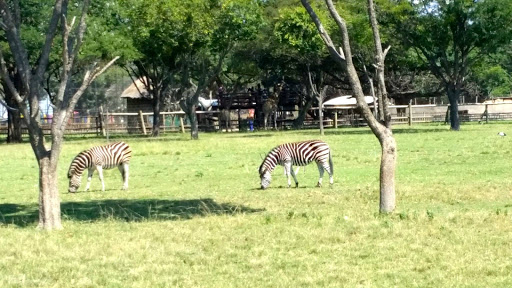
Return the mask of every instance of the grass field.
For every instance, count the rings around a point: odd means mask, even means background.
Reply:
[[[59,169],[64,230],[50,233],[37,230],[37,163],[28,144],[0,146],[0,287],[392,287],[512,287],[512,281],[512,136],[498,137],[498,131],[512,132],[510,123],[494,123],[486,125],[463,125],[461,132],[450,132],[445,125],[401,126],[394,128],[399,150],[397,168],[397,210],[392,215],[378,215],[378,181],[380,150],[378,142],[367,128],[330,129],[322,138],[313,130],[304,131],[200,134],[200,141],[189,141],[189,135],[173,134],[156,139],[140,138],[114,138],[128,142],[133,150],[129,191],[121,191],[122,182],[117,169],[105,172],[106,192],[98,191],[100,184],[96,174],[89,192],[67,193],[67,169],[72,158],[79,152],[93,145],[106,143],[105,139],[66,139]],[[259,191],[258,169],[261,155],[280,143],[317,138],[329,143],[333,153],[335,185],[315,188],[318,172],[314,164],[299,173],[299,189],[287,188],[282,168],[275,169],[270,190]]]

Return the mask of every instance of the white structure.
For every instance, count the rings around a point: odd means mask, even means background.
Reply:
[[[342,109],[352,109],[356,108],[356,104],[357,104],[356,98],[351,95],[343,95],[345,96],[340,96],[329,100],[323,103],[323,108]],[[372,107],[374,102],[372,96],[364,96],[367,104]]]
[[[206,99],[202,97],[199,97],[198,99],[199,105],[203,107],[204,110],[210,110],[211,107],[215,107],[218,106],[218,99]]]

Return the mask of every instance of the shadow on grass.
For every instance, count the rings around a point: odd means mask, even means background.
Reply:
[[[183,134],[163,134],[158,137],[151,137],[151,135],[131,134],[126,133],[124,134],[119,134],[109,135],[109,141],[112,142],[122,141],[129,142],[143,142],[149,141],[153,142],[172,141],[193,141],[188,137],[183,137]],[[65,140],[70,142],[88,140],[102,140],[106,141],[107,139],[106,137],[93,135],[83,135],[69,134],[64,136]]]
[[[373,135],[373,132],[367,127],[363,128],[355,128],[345,129],[341,128],[335,129],[336,128],[331,128],[324,130],[325,135]],[[449,128],[444,127],[440,126],[439,128],[397,128],[393,127],[393,134],[409,134],[428,133],[432,133],[445,132],[450,131]],[[320,136],[319,132],[316,130],[311,130],[302,130],[301,135],[310,135],[317,138]]]
[[[139,200],[120,199],[95,201],[73,202],[65,202],[61,203],[62,218],[66,220],[90,222],[101,220],[109,220],[133,222],[138,222],[147,220],[168,221],[185,220],[197,217],[203,217],[215,215],[231,215],[262,212],[266,209],[257,209],[230,203],[218,203],[209,197],[202,199],[178,200],[143,199]],[[24,227],[37,223],[38,219],[38,209],[37,204],[31,205],[22,205],[10,203],[0,204],[0,224],[11,224]]]
[[[229,138],[258,138],[269,137],[274,136],[273,133],[269,132],[264,133],[266,134],[259,133],[255,134],[249,133],[238,133],[238,135],[229,135]]]

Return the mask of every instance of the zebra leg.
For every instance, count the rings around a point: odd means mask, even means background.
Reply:
[[[99,178],[101,182],[102,187],[102,191],[105,191],[105,187],[103,175],[103,171],[101,166],[97,166],[96,169],[98,170]]]
[[[297,174],[293,169],[293,168],[290,164],[290,169],[291,175],[292,175],[295,182],[295,183],[296,186],[294,187],[298,188],[298,181],[296,175]],[[297,172],[300,170],[298,168],[300,167],[297,167]]]
[[[119,171],[120,169],[123,179],[123,188],[121,189],[125,190],[128,189],[128,185],[129,169],[129,165],[125,163],[123,163],[123,164],[119,166]]]
[[[323,166],[322,164],[324,170],[329,174],[329,184],[332,185],[333,183],[333,173],[331,173],[331,168],[330,163],[326,162],[324,164],[323,162]]]
[[[287,178],[288,187],[289,189],[291,185],[290,174],[291,169],[292,171],[291,162],[285,162],[284,164],[285,174]]]
[[[324,165],[325,172],[326,170],[329,175],[329,184],[332,185],[333,185],[333,173],[331,173],[331,168],[330,166],[326,164],[325,167]]]
[[[320,176],[319,174],[319,179],[317,185],[317,187],[321,187],[322,185],[322,180],[324,172],[324,167],[321,163],[317,163],[317,165],[319,172]]]
[[[88,191],[90,187],[91,182],[94,170],[94,167],[90,167],[88,170],[88,175],[87,182],[86,186],[85,191]]]

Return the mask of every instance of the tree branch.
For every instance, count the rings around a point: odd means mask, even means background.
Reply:
[[[74,51],[72,59],[73,62],[75,60],[81,47],[86,29],[86,22],[85,20],[89,6],[90,2],[90,0],[85,0],[83,4],[81,16],[79,22],[79,24],[77,28],[77,38],[76,42],[74,46]],[[72,21],[71,28],[74,24],[74,19],[76,18],[73,18],[73,23]]]
[[[55,37],[56,32],[60,17],[67,14],[67,10],[68,0],[56,0],[52,16],[49,23],[48,29],[46,35],[45,43],[41,52],[36,71],[34,76],[37,83],[41,82],[49,61],[49,57],[51,50],[52,44]]]
[[[0,105],[4,106],[7,110],[12,111],[18,111],[18,109],[11,107],[1,98],[0,99]]]
[[[14,84],[10,78],[9,75],[6,64],[5,59],[3,55],[3,51],[0,46],[0,72],[2,76],[2,78],[7,87],[14,97],[17,102],[19,103],[23,103],[24,101],[16,89]]]
[[[80,87],[75,93],[75,94],[71,96],[65,108],[65,115],[60,120],[62,121],[58,124],[61,130],[69,118],[76,104],[85,91],[96,78],[103,73],[118,60],[121,56],[117,56],[109,62],[102,68],[96,68],[92,73],[90,70],[86,71],[84,78]]]
[[[8,4],[7,4],[5,0],[0,0],[0,14],[3,20],[2,27],[5,32],[5,36],[13,55],[14,61],[19,74],[21,78],[24,91],[30,91],[30,81],[31,77],[30,72],[30,67],[26,51],[22,41],[21,42],[20,27],[15,25],[18,23],[15,21]]]
[[[320,35],[322,39],[326,45],[331,55],[333,55],[333,58],[339,61],[345,60],[345,56],[343,51],[341,48],[338,53],[338,51],[331,39],[328,33],[323,26],[320,20],[307,0],[301,0],[302,3],[308,13],[315,24]],[[341,19],[340,17],[337,18]]]

